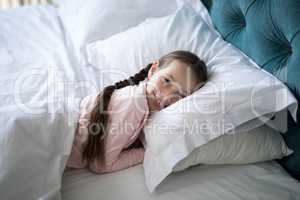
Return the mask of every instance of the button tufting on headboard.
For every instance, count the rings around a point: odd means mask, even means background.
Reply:
[[[259,66],[273,74],[288,86],[298,100],[300,100],[300,8],[300,0],[201,0],[208,9],[214,24],[216,28],[226,40],[233,44],[254,60]],[[287,134],[283,135],[290,148],[295,151],[292,155],[280,161],[281,163],[292,175],[300,180],[300,109],[297,110],[298,123],[296,125],[289,116],[289,129]]]

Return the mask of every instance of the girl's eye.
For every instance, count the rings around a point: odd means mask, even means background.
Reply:
[[[180,93],[178,93],[176,94],[182,98],[184,98],[186,96]]]
[[[166,78],[164,78],[165,82],[168,83],[170,82],[170,79]]]

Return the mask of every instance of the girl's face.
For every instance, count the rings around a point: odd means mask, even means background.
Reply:
[[[191,68],[184,63],[178,60],[174,60],[162,69],[158,69],[158,62],[154,62],[148,73],[148,80],[146,90],[147,98],[148,100],[149,110],[153,112],[158,111],[174,103],[182,98],[191,94],[196,88],[199,82],[193,73]]]

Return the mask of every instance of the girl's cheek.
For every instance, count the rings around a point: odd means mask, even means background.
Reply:
[[[164,79],[163,77],[160,77],[158,82],[160,86],[161,85],[164,85],[165,84]]]
[[[162,88],[162,81],[160,80],[158,80],[155,85],[155,90],[158,92],[160,92]]]
[[[159,78],[153,82],[153,85],[154,89],[158,89],[156,88],[161,87],[162,83],[161,79]]]

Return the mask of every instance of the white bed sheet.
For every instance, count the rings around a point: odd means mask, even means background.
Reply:
[[[63,176],[62,193],[63,200],[94,200],[98,199],[113,200],[120,199],[125,200],[129,199],[150,200],[196,200],[218,200],[222,199],[229,200],[252,199],[267,200],[296,200],[300,199],[300,183],[289,176],[281,166],[274,161],[244,165],[217,165],[213,166],[207,165],[200,165],[192,167],[185,171],[174,173],[167,177],[157,189],[155,193],[151,195],[146,188],[143,168],[142,164],[113,173],[97,175],[90,172],[84,169],[66,171]]]

